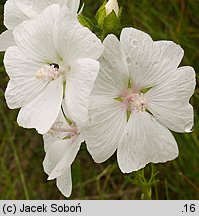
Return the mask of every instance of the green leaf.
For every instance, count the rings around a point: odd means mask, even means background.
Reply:
[[[105,8],[107,1],[105,0],[104,2],[97,12],[95,16],[96,19],[98,24],[101,29],[103,28],[104,21],[106,17],[106,8]]]

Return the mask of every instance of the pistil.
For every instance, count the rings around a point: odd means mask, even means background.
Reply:
[[[127,95],[123,98],[122,103],[122,107],[126,108],[127,111],[133,111],[140,112],[140,111],[144,112],[147,108],[148,100],[143,93],[131,93]]]

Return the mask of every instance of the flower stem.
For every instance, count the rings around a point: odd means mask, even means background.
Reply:
[[[152,190],[154,186],[156,193],[156,199],[157,197],[157,190],[156,185],[159,181],[156,177],[158,173],[158,171],[156,171],[156,169],[155,165],[151,164],[150,174],[148,169],[148,167],[142,169],[134,173],[133,174],[132,178],[129,177],[129,180],[135,185],[139,186],[141,189],[141,199],[144,200],[151,200],[152,198]],[[145,177],[148,176],[150,177]]]

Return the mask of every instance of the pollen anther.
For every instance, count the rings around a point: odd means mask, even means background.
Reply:
[[[70,139],[72,137],[80,134],[80,132],[78,128],[75,124],[73,124],[70,126],[66,128],[61,122],[56,122],[52,127],[49,132],[52,133],[50,134],[55,136],[57,134],[62,133],[66,133],[68,137],[69,135]]]
[[[49,64],[51,65],[47,65],[43,68],[40,68],[36,73],[36,78],[44,82],[47,82],[52,81],[58,78],[59,74],[59,65],[55,64]]]
[[[124,107],[129,111],[133,111],[131,110],[139,112],[141,111],[144,112],[146,110],[148,102],[148,100],[144,95],[143,93],[131,93],[133,94],[128,94],[124,99],[122,103],[123,104],[123,108]]]

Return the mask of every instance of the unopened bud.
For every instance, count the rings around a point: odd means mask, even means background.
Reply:
[[[118,17],[119,15],[119,6],[117,0],[109,0],[106,5],[105,7],[106,9],[106,13],[107,17],[113,10]]]

